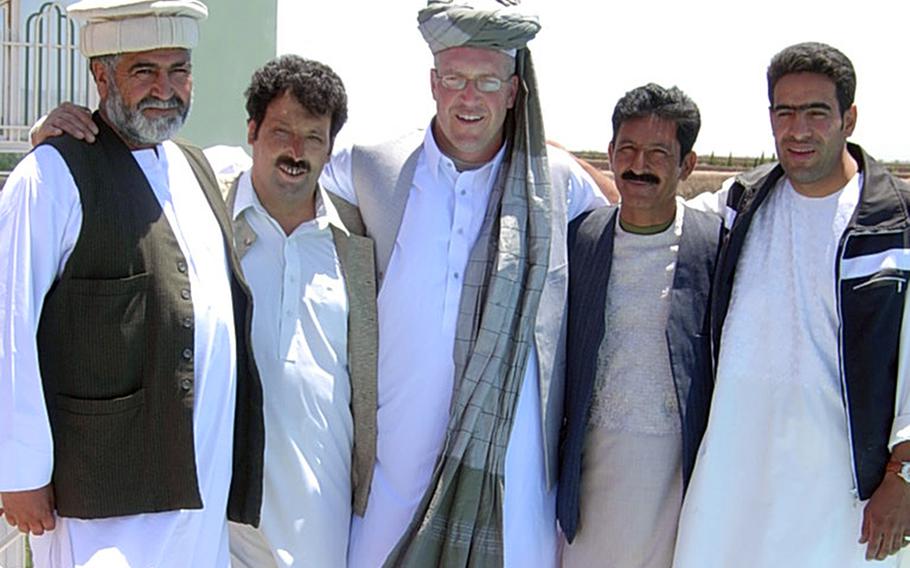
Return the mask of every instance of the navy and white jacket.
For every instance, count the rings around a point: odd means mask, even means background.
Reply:
[[[839,242],[836,259],[839,371],[851,442],[854,479],[859,499],[868,499],[881,482],[890,456],[888,445],[894,431],[905,426],[906,416],[894,421],[898,383],[901,337],[910,262],[910,186],[888,172],[857,145],[847,144],[863,175],[860,200]],[[738,262],[752,219],[785,173],[779,164],[769,164],[738,176],[728,192],[725,234],[716,269],[710,314],[712,343],[715,365]]]

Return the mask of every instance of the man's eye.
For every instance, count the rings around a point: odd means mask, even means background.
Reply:
[[[458,90],[463,89],[466,85],[466,79],[462,77],[455,75],[446,75],[442,77],[442,83],[446,88]]]

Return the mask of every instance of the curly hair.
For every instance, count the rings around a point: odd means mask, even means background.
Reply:
[[[295,55],[283,55],[268,62],[254,72],[249,86],[245,92],[248,120],[254,121],[256,125],[255,136],[257,136],[269,105],[274,99],[282,96],[286,92],[290,92],[298,102],[312,114],[322,116],[331,114],[330,143],[334,143],[335,138],[347,119],[347,98],[343,83],[336,73],[327,65]]]
[[[617,134],[622,123],[630,119],[653,115],[676,122],[677,127],[676,137],[680,147],[680,163],[692,149],[700,129],[700,115],[698,107],[688,96],[675,86],[667,89],[653,82],[629,91],[617,102],[612,116],[613,136],[611,142],[615,142]]]
[[[856,74],[851,61],[840,51],[829,45],[816,42],[805,42],[787,47],[773,57],[767,71],[768,95],[770,104],[774,106],[774,88],[781,77],[794,73],[816,73],[828,77],[834,84],[840,113],[843,113],[851,107],[854,101],[856,85]]]

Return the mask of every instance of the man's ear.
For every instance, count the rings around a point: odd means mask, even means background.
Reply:
[[[507,103],[507,108],[513,108],[517,97],[519,86],[520,79],[517,74],[513,74],[509,80],[509,89],[510,87],[509,99]]]
[[[613,166],[614,161],[613,160],[614,143],[615,142],[611,141],[608,146],[608,153],[607,153],[609,160],[610,171],[611,171],[615,174],[617,173]]]
[[[431,85],[431,91],[434,101],[438,101],[437,90],[438,89],[437,82],[436,70],[431,68],[429,73]]]
[[[852,135],[856,125],[857,117],[857,106],[854,104],[843,114],[843,130],[845,138]]]
[[[250,146],[256,141],[257,135],[256,128],[257,130],[257,123],[252,119],[248,119],[248,135],[247,142]]]
[[[694,170],[697,163],[697,156],[694,151],[690,151],[683,159],[681,166],[681,172],[679,177],[680,181],[682,181],[688,178]]]
[[[106,99],[110,92],[110,82],[115,79],[108,73],[108,67],[99,61],[93,59],[90,64],[90,70],[95,81],[100,99]]]

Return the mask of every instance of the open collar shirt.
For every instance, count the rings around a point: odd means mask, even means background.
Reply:
[[[288,236],[261,203],[252,184],[249,171],[240,176],[232,215],[235,222],[242,217],[256,236],[244,252],[240,261],[255,300],[252,328],[253,351],[263,383],[266,442],[261,531],[279,566],[344,566],[346,559],[351,511],[351,461],[353,429],[347,347],[349,305],[331,228],[347,233],[331,201],[318,189],[316,218],[298,225]],[[232,533],[247,533],[253,529],[232,525]],[[263,566],[266,562],[246,558],[246,565]]]
[[[378,297],[379,339],[377,459],[366,516],[353,518],[349,562],[354,568],[380,566],[403,534],[427,488],[446,433],[454,385],[454,339],[464,271],[484,219],[489,198],[503,160],[504,149],[481,168],[459,172],[452,160],[442,154],[429,127],[425,134],[401,224]],[[507,566],[552,565],[555,561],[555,492],[546,489],[536,349],[531,350],[516,410],[505,462],[506,485],[504,511],[505,562]],[[605,202],[590,177],[572,162],[567,194],[570,219]],[[351,153],[343,150],[335,154],[321,177],[325,188],[356,204],[351,171]]]

